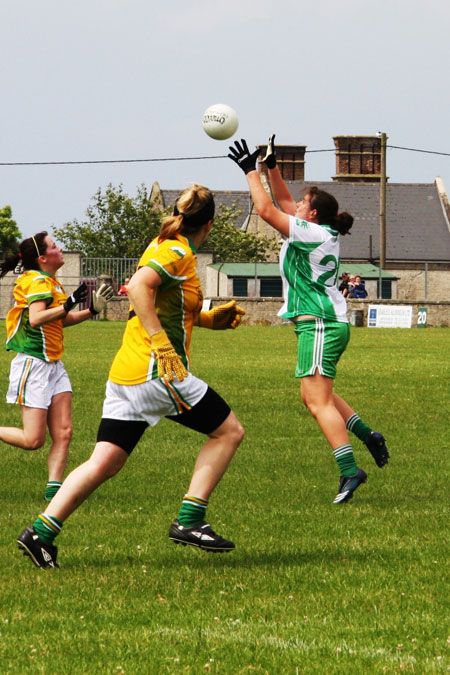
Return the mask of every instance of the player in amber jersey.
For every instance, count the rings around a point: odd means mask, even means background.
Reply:
[[[176,233],[173,238],[160,241],[158,237],[150,243],[139,262],[139,268],[147,267],[155,272],[162,281],[152,292],[154,305],[160,323],[165,329],[170,341],[185,367],[189,369],[189,348],[193,326],[199,315],[202,305],[202,293],[197,273],[197,263],[195,247],[189,239]],[[112,382],[125,385],[139,384],[158,377],[157,361],[152,351],[152,341],[132,306],[121,346],[114,360],[108,377]]]
[[[93,295],[90,308],[76,312],[71,312],[77,304],[87,298],[87,288],[84,283],[68,297],[55,275],[64,263],[62,250],[46,232],[41,232],[21,242],[18,255],[8,257],[0,263],[0,278],[21,263],[24,271],[17,279],[13,291],[15,303],[6,316],[7,350],[17,353],[11,364],[7,402],[21,406],[23,429],[12,427],[0,427],[0,440],[26,450],[36,450],[44,444],[48,427],[52,442],[48,457],[48,481],[45,492],[45,499],[49,502],[60,486],[65,468],[72,433],[71,410],[72,391],[70,381],[61,359],[64,351],[63,342],[63,327],[77,324],[98,313],[113,294],[113,289],[104,285]]]
[[[389,456],[383,435],[373,431],[342,398],[333,392],[337,364],[349,341],[349,330],[346,301],[337,288],[339,268],[339,237],[348,233],[353,223],[353,217],[346,212],[338,213],[338,204],[334,196],[314,186],[305,190],[304,197],[298,203],[294,200],[284,181],[277,165],[273,135],[269,140],[264,160],[268,169],[271,189],[277,208],[262,185],[256,164],[260,149],[250,153],[246,141],[237,142],[231,147],[229,157],[245,172],[256,212],[285,238],[280,254],[280,269],[283,281],[284,304],[279,314],[293,322],[298,340],[298,359],[295,376],[301,379],[301,394],[304,403],[319,425],[333,451],[340,474],[338,492],[333,503],[340,504],[352,498],[354,492],[367,478],[365,471],[357,466],[347,430],[353,431],[366,445],[380,468],[387,463]]]
[[[69,474],[61,488],[47,508],[18,538],[19,547],[40,567],[56,567],[57,548],[53,543],[65,520],[96,488],[122,468],[147,427],[156,425],[163,416],[205,435],[207,439],[199,453],[187,493],[184,497],[177,517],[170,526],[169,537],[175,542],[213,552],[226,552],[234,549],[234,543],[216,534],[206,520],[206,510],[211,494],[225,472],[244,435],[244,430],[226,402],[205,382],[190,373],[189,345],[193,325],[214,329],[237,328],[244,313],[234,301],[202,312],[202,296],[197,272],[196,251],[210,232],[214,215],[214,200],[211,192],[205,187],[195,184],[179,196],[172,216],[164,219],[159,236],[148,247],[141,259],[139,268],[128,284],[128,294],[132,305],[121,347],[111,367],[96,445],[90,459]]]

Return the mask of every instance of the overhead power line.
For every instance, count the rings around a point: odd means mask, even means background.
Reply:
[[[18,162],[0,162],[0,166],[39,166],[60,165],[105,164],[161,162],[182,161],[191,161],[228,158],[228,155],[217,155],[214,156],[178,157],[152,158],[134,159],[98,160],[59,161]],[[450,153],[404,147],[391,145],[386,145],[387,148],[414,152],[446,156],[450,156]],[[335,148],[329,149],[305,150],[305,153],[317,153],[336,152]]]
[[[388,148],[403,150],[407,151],[423,153],[430,154],[446,156],[450,156],[450,153],[441,152],[435,151],[425,150],[405,147],[390,145],[385,146]]]
[[[109,160],[90,160],[68,161],[29,162],[0,162],[0,166],[30,166],[53,165],[68,165],[91,164],[102,164],[125,163],[152,162],[177,161],[195,160],[214,159],[222,158],[227,156],[222,155],[218,156],[183,157],[161,158],[135,159]]]

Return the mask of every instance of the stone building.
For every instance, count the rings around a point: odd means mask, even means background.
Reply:
[[[335,195],[341,210],[349,211],[355,218],[351,234],[341,238],[341,260],[340,273],[360,274],[365,280],[369,296],[367,301],[359,300],[349,304],[349,310],[363,306],[366,315],[368,303],[376,301],[395,304],[412,303],[416,311],[423,303],[427,304],[432,325],[450,325],[450,210],[448,197],[442,180],[438,176],[433,183],[402,184],[386,182],[386,265],[380,271],[380,224],[381,139],[377,136],[335,136],[336,170],[330,181],[306,181],[306,146],[277,145],[277,161],[294,199],[298,200],[307,186],[315,185]],[[201,250],[198,255],[198,269],[205,297],[217,302],[230,296],[239,297],[240,304],[249,304],[246,321],[261,323],[277,323],[276,313],[281,305],[281,282],[275,253],[268,263],[215,263],[214,252]],[[216,205],[235,206],[241,211],[235,223],[238,229],[274,237],[281,245],[281,237],[256,214],[248,191],[232,191],[214,190]],[[80,281],[81,267],[79,254],[68,253],[61,280],[67,291],[75,288]],[[173,205],[180,190],[164,190],[155,181],[149,198],[164,208]],[[13,273],[9,273],[0,283],[0,316],[4,317],[12,302]],[[107,318],[125,320],[128,314],[128,299],[116,298],[108,307]],[[264,186],[270,195],[266,166],[260,163],[259,168]],[[264,156],[267,146],[260,145],[260,157]]]
[[[450,301],[450,211],[448,197],[442,180],[438,176],[433,183],[402,184],[386,182],[386,263],[380,281],[372,290],[374,296],[407,301]],[[378,267],[380,259],[380,224],[381,139],[377,136],[334,136],[336,151],[336,172],[330,181],[306,181],[305,146],[277,145],[277,158],[283,176],[294,198],[298,200],[307,186],[315,185],[335,195],[341,210],[349,211],[355,218],[351,234],[341,238],[341,270],[351,267],[352,271],[364,275],[366,265]],[[215,191],[216,203],[229,206],[235,202],[243,212],[235,224],[238,228],[276,238],[281,243],[280,235],[255,214],[249,193],[245,191]],[[180,191],[162,190],[154,183],[154,196],[159,196],[164,206],[173,204]],[[264,185],[268,191],[267,170],[263,163],[259,167]],[[207,278],[217,287],[217,282],[210,273]],[[260,157],[264,156],[267,146],[261,145]],[[253,274],[247,277],[251,289]]]

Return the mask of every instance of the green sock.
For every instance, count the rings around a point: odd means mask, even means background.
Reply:
[[[182,502],[181,508],[178,515],[178,520],[184,527],[192,527],[205,520],[206,509],[208,505],[208,500],[203,500],[205,499],[185,495]]]
[[[64,524],[56,518],[45,514],[40,514],[33,524],[33,526],[36,532],[43,541],[52,545],[54,539],[60,532]]]
[[[360,417],[355,413],[346,421],[346,425],[347,429],[356,435],[363,443],[367,443],[372,429],[360,419]]]
[[[346,476],[351,476],[355,474],[358,470],[352,448],[351,444],[347,444],[337,448],[332,451],[337,461],[341,475]]]
[[[48,481],[46,486],[44,498],[45,498],[45,501],[50,502],[57,492],[63,483],[59,481]]]

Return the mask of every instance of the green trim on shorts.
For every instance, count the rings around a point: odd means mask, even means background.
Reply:
[[[349,323],[329,321],[318,318],[316,319],[295,321],[295,330],[298,340],[298,360],[295,372],[295,377],[300,378],[314,375],[317,369],[321,375],[335,379],[337,371],[337,364],[350,339]]]

